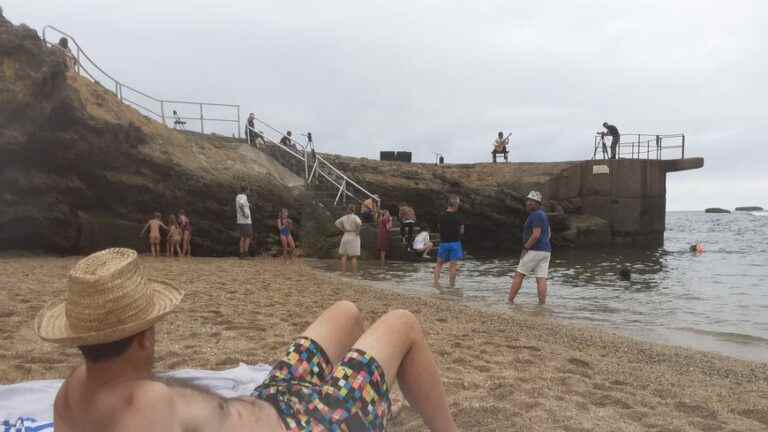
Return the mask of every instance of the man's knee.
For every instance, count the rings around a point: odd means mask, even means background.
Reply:
[[[403,309],[396,309],[385,314],[382,318],[392,322],[405,334],[412,335],[421,334],[421,326],[416,316],[410,311]]]
[[[361,311],[359,309],[353,302],[345,300],[335,302],[332,308],[340,314],[342,314],[345,320],[353,322],[355,326],[361,329],[363,328],[363,320]]]

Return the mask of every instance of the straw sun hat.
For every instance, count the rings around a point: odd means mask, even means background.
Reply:
[[[101,344],[116,341],[133,335],[149,328],[178,305],[184,295],[183,291],[169,283],[146,278],[138,262],[137,253],[132,249],[113,248],[92,254],[78,262],[70,272],[66,283],[67,293],[65,302],[50,304],[37,315],[35,326],[36,333],[43,340],[66,346],[81,346]]]

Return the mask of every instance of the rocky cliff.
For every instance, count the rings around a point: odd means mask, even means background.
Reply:
[[[0,16],[0,207],[0,250],[19,249],[63,253],[82,253],[103,247],[119,245],[145,249],[138,235],[143,223],[155,211],[167,214],[185,208],[193,222],[193,253],[199,255],[224,255],[237,253],[237,237],[234,224],[234,197],[239,183],[247,184],[253,191],[251,199],[255,203],[254,220],[258,249],[273,247],[274,218],[279,208],[287,206],[300,223],[303,203],[310,202],[301,196],[302,180],[271,158],[243,143],[224,138],[177,132],[149,119],[123,104],[109,90],[67,71],[63,55],[58,49],[45,47],[35,31],[23,25],[15,26]]]

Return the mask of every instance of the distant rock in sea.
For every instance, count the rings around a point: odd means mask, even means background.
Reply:
[[[744,207],[737,207],[736,206],[735,211],[744,211],[748,212],[759,211],[764,211],[764,207],[754,206],[746,206]]]
[[[707,208],[705,211],[705,213],[731,213],[731,211],[726,209],[718,208]]]

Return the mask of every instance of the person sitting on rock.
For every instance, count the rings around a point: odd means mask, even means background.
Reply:
[[[416,215],[414,209],[404,202],[399,205],[398,219],[399,219],[401,226],[401,237],[409,250],[412,246],[414,235],[414,230],[416,223]]]
[[[280,139],[280,144],[288,148],[296,150],[296,146],[293,141],[292,137],[292,133],[289,129],[284,136]]]
[[[429,227],[425,224],[421,224],[421,230],[415,238],[413,242],[413,250],[417,252],[422,253],[422,258],[430,258],[429,252],[434,248],[433,244],[430,240]]]
[[[38,338],[65,347],[78,347],[84,359],[65,380],[58,391],[53,404],[54,426],[57,432],[94,431],[132,432],[197,431],[201,432],[286,431],[384,431],[392,408],[390,390],[397,384],[410,404],[431,431],[452,432],[458,430],[452,418],[437,366],[421,325],[413,314],[404,310],[391,311],[383,315],[366,330],[362,314],[352,302],[341,301],[330,306],[290,344],[285,355],[277,361],[265,381],[256,387],[250,396],[227,399],[182,381],[161,381],[152,374],[158,337],[154,326],[181,303],[184,293],[174,283],[146,278],[135,251],[128,249],[107,249],[80,260],[67,275],[67,293],[64,300],[47,306],[36,317],[34,328]]]

